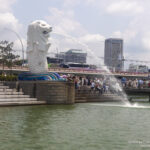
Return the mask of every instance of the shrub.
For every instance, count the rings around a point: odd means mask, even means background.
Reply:
[[[10,75],[4,76],[5,75],[0,75],[0,81],[17,81],[17,79],[18,77],[14,75]]]

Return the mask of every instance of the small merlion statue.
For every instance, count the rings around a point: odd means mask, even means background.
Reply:
[[[51,30],[52,32],[52,27],[44,21],[40,20],[35,20],[37,21],[33,21],[30,25],[29,23],[27,35],[27,58],[30,72],[33,73],[38,73],[36,74],[44,73],[48,72],[47,55],[48,50],[51,44],[49,42],[49,38]]]

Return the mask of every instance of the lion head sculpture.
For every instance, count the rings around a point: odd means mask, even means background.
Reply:
[[[37,21],[33,21],[28,27],[27,38],[27,51],[32,51],[36,46],[36,49],[43,50],[43,51],[47,51],[50,45],[49,41],[48,39],[50,35],[48,34],[52,31],[52,27],[44,21],[40,20],[35,20]]]
[[[27,35],[27,55],[28,63],[30,71],[30,72],[35,73],[41,73],[46,72],[48,71],[47,58],[46,59],[48,49],[49,49],[50,44],[49,41],[50,32],[52,31],[52,27],[44,21],[40,20],[35,20],[37,21],[33,21],[30,25],[29,23]]]

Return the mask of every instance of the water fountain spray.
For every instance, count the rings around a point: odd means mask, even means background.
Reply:
[[[95,63],[101,63],[102,69],[106,71],[105,72],[108,76],[109,74],[109,81],[111,88],[119,97],[120,95],[120,99],[124,104],[129,105],[130,105],[130,101],[129,103],[127,96],[118,80],[114,77],[114,76],[106,66],[100,62],[99,61],[99,59],[94,53],[88,46],[88,45],[82,42],[77,39],[76,38],[64,33],[53,32],[53,34],[59,35],[70,39],[76,42],[84,47],[85,47],[86,50],[90,56],[97,62]]]

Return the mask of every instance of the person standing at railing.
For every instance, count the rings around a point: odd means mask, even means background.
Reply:
[[[148,88],[150,88],[150,79],[148,82]]]
[[[126,87],[126,83],[127,79],[124,77],[122,77],[121,80],[122,86],[125,87]]]
[[[143,88],[143,81],[144,80],[140,79],[138,81],[138,87],[139,89]]]
[[[92,79],[91,86],[91,90],[92,92],[95,88],[95,83]]]

